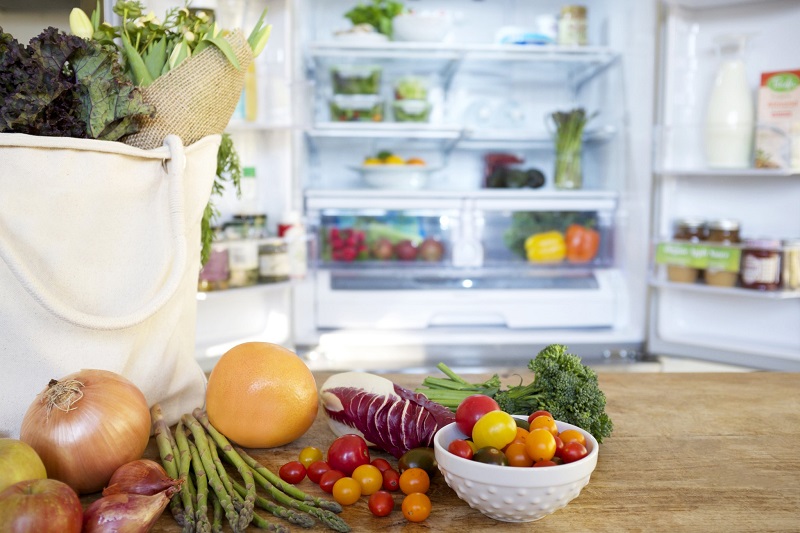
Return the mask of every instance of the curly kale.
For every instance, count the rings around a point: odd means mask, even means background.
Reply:
[[[537,356],[529,362],[528,366],[534,373],[534,380],[526,385],[521,384],[499,391],[499,379],[496,374],[489,381],[482,384],[469,384],[441,362],[438,367],[448,378],[425,378],[422,387],[415,390],[432,400],[454,410],[468,396],[474,394],[485,394],[494,398],[502,410],[511,414],[527,415],[537,410],[547,410],[557,419],[580,427],[592,434],[600,442],[612,433],[613,425],[605,411],[606,397],[599,387],[596,372],[582,363],[580,358],[567,352],[567,346],[553,344],[541,350]]]
[[[51,27],[32,39],[27,47],[19,44],[11,35],[0,30],[0,132],[12,132],[36,135],[118,140],[125,135],[137,131],[136,116],[153,114],[153,107],[143,102],[141,95],[124,75],[119,65],[116,48],[66,34]]]

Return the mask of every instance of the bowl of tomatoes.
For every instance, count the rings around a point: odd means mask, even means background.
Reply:
[[[558,453],[569,453],[573,449],[582,449],[580,453],[562,460],[559,456],[547,461],[537,455],[535,439],[530,437],[528,447],[535,458],[525,457],[525,438],[521,440],[522,446],[514,447],[524,455],[520,458],[513,457],[510,444],[504,447],[506,451],[490,446],[475,448],[472,436],[464,434],[455,422],[440,429],[434,437],[434,449],[439,468],[448,486],[471,507],[496,520],[507,522],[528,522],[538,520],[562,508],[579,495],[583,487],[587,485],[596,466],[599,450],[598,442],[591,434],[576,426],[553,420],[556,427],[552,432],[576,437],[583,442],[582,446],[568,445],[561,449]],[[472,451],[459,452],[461,442],[471,443]]]

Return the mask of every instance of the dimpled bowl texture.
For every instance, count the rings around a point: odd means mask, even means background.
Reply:
[[[599,447],[596,439],[587,432],[575,426],[557,421],[558,430],[576,429],[585,435],[588,455],[579,461],[552,467],[527,468],[491,465],[461,458],[447,451],[448,446],[453,440],[467,438],[458,429],[455,423],[451,423],[438,431],[434,438],[435,457],[446,482],[462,500],[488,517],[505,522],[528,522],[540,519],[565,506],[578,495],[583,487],[587,485],[597,462]]]

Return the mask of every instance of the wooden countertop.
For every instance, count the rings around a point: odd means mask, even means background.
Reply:
[[[439,475],[434,479],[429,495],[433,504],[432,514],[426,521],[415,525],[405,520],[398,508],[403,496],[395,492],[396,509],[387,517],[379,518],[370,515],[365,497],[339,515],[356,531],[483,531],[523,531],[535,527],[537,532],[639,531],[797,531],[800,526],[800,373],[752,373],[686,374],[600,373],[599,382],[608,399],[607,410],[615,425],[614,434],[601,445],[598,463],[589,483],[572,503],[532,525],[508,524],[488,519],[460,500]],[[302,448],[313,445],[325,451],[334,438],[320,415],[308,433],[296,442],[278,449],[253,451],[254,456],[275,473],[283,463],[295,459]],[[152,530],[156,533],[181,531],[167,510]],[[410,388],[418,386],[424,375],[396,374],[385,377]],[[298,486],[307,492],[329,497],[307,479]],[[152,441],[145,455],[157,459],[157,451]],[[288,524],[260,510],[260,514],[277,523]],[[318,385],[330,374],[317,373]],[[307,531],[330,531],[323,525]],[[302,531],[298,526],[290,525],[292,531]],[[391,458],[385,453],[372,455]]]

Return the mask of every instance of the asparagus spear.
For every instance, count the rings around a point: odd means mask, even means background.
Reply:
[[[216,494],[234,531],[244,531],[251,521],[249,516],[244,523],[242,517],[244,512],[237,514],[230,495],[225,488],[218,474],[218,469],[213,460],[209,448],[208,441],[205,430],[195,417],[190,414],[184,414],[180,421],[187,426],[191,431],[197,445],[199,452],[200,459],[205,470],[212,488]]]
[[[248,466],[234,450],[227,438],[215,429],[201,409],[195,409],[193,413],[195,419],[201,424],[216,443],[219,448],[237,469],[242,477],[247,492],[244,499],[244,504],[240,514],[240,524],[244,523],[243,529],[249,523],[253,514],[256,492],[256,486],[254,481],[252,472]]]
[[[218,449],[214,440],[212,439],[208,439],[209,450],[217,470],[217,473],[224,486],[227,493],[231,495],[234,507],[238,514],[242,510],[244,499],[234,490],[227,472],[218,454]]]
[[[193,485],[190,478],[191,456],[183,425],[180,421],[178,423],[175,434],[176,445],[179,451],[179,469],[180,477],[184,480],[185,490],[180,490],[184,511],[184,520],[183,531],[189,533],[194,532],[195,528],[195,511],[192,490]]]
[[[305,528],[310,528],[314,526],[315,522],[314,518],[310,515],[306,513],[295,512],[294,510],[285,508],[257,495],[256,498],[256,505],[278,517]],[[246,489],[239,484],[234,482],[233,486],[237,493],[243,497],[246,493]]]
[[[222,533],[222,528],[223,512],[221,504],[213,489],[209,494],[212,504],[213,516],[211,525],[211,529],[212,533]]]
[[[195,443],[189,441],[188,444],[192,461],[192,467],[195,473],[195,477],[197,481],[197,496],[195,516],[196,527],[195,531],[199,533],[210,533],[211,529],[211,525],[208,518],[208,508],[207,504],[208,496],[208,484],[206,472]]]
[[[341,512],[342,508],[339,503],[310,495],[302,491],[294,485],[288,483],[283,480],[246,453],[242,448],[236,447],[235,450],[239,454],[246,464],[272,484],[293,498],[310,504],[316,507],[337,513]]]
[[[161,461],[168,475],[173,479],[179,479],[177,456],[172,452],[176,446],[171,432],[164,419],[160,404],[156,403],[151,409],[151,417],[153,424],[153,430],[158,448]],[[180,493],[175,493],[170,500],[170,510],[177,523],[182,526],[184,525],[184,519]]]

